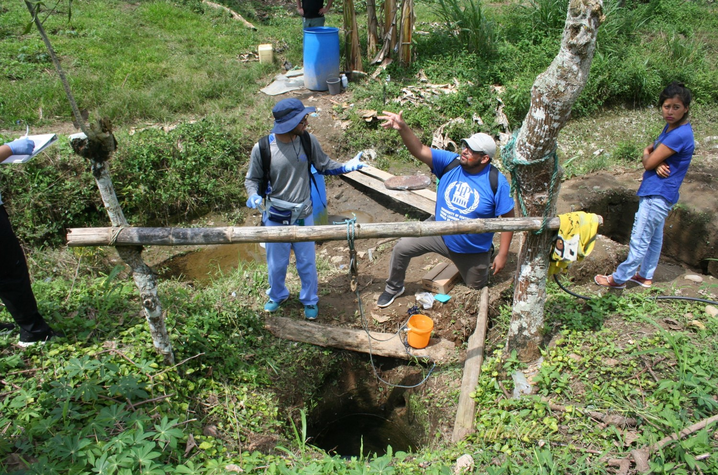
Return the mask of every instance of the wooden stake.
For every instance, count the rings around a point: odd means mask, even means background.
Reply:
[[[467,350],[460,395],[452,438],[452,442],[458,442],[474,431],[476,403],[470,395],[476,388],[481,371],[488,318],[488,287],[484,287],[481,291],[481,296],[475,331],[469,339],[467,345]]]

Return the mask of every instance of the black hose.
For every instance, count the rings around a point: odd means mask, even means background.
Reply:
[[[685,300],[698,302],[715,305],[718,305],[718,302],[705,299],[698,298],[692,297],[670,296],[657,296],[653,298],[656,300]],[[591,300],[592,297],[583,296],[573,292],[564,287],[560,282],[558,278],[558,274],[554,274],[554,279],[558,286],[564,291],[572,296],[586,300]]]

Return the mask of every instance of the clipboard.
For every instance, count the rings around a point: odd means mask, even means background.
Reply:
[[[35,147],[32,154],[26,155],[12,155],[0,163],[1,164],[12,164],[25,163],[33,158],[57,141],[57,134],[41,134],[39,135],[30,135],[26,137],[35,143]]]

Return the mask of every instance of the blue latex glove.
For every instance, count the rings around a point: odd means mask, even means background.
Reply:
[[[365,165],[361,161],[361,157],[364,152],[359,152],[354,158],[344,164],[342,167],[334,169],[324,171],[323,174],[332,176],[347,173],[361,169]]]
[[[255,193],[249,197],[246,203],[246,206],[250,208],[256,208],[262,204],[263,199],[259,195]]]
[[[27,155],[32,154],[34,149],[35,145],[33,141],[26,138],[20,138],[6,144],[10,147],[13,155]]]

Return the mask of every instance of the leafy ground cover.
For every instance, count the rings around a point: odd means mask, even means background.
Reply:
[[[527,368],[501,352],[502,338],[492,340],[474,397],[478,405],[475,435],[453,445],[437,424],[420,450],[346,459],[317,451],[306,438],[306,412],[315,405],[319,388],[333,377],[344,354],[276,339],[264,330],[261,315],[266,268],[249,262],[203,286],[163,280],[160,288],[178,364],[165,368],[152,350],[136,292],[124,268],[111,264],[112,254],[102,250],[67,250],[59,246],[64,228],[104,223],[102,207],[84,162],[72,155],[64,139],[52,152],[21,169],[0,169],[3,198],[28,252],[41,312],[69,336],[50,345],[20,350],[13,335],[0,337],[0,468],[11,473],[451,473],[459,455],[472,455],[475,473],[617,473],[610,461],[626,458],[631,450],[647,446],[717,413],[718,323],[699,303],[655,301],[645,294],[629,293],[583,301],[555,292],[548,301],[547,343],[540,368]],[[199,1],[74,2],[43,18],[83,107],[94,117],[110,115],[115,123],[120,149],[111,166],[127,217],[136,224],[177,224],[211,209],[225,213],[230,221],[243,222],[242,169],[250,146],[267,125],[272,101],[255,93],[277,70],[243,58],[261,43],[273,43],[280,59],[301,63],[300,27],[290,2],[226,2],[259,27],[255,33]],[[716,134],[716,17],[713,3],[610,2],[591,79],[560,144],[568,174],[581,175],[631,159],[655,133],[650,111],[632,107],[649,105],[667,79],[684,79],[694,88],[698,102],[694,110],[699,140]],[[533,77],[552,60],[565,13],[565,2],[491,5],[474,17],[474,28],[491,21],[493,47],[483,52],[476,38],[453,34],[463,29],[449,1],[418,2],[419,26],[430,34],[417,36],[417,61],[409,71],[392,66],[376,82],[353,83],[354,99],[366,109],[381,109],[422,71],[435,84],[458,79],[460,92],[413,106],[408,116],[425,139],[450,117],[493,116],[496,98],[489,85],[502,83],[511,123],[519,123]],[[0,82],[0,125],[4,139],[18,134],[24,120],[34,128],[70,130],[68,108],[38,35],[22,32],[28,15],[20,1],[0,6],[0,56],[7,81]],[[715,424],[659,449],[648,459],[653,473],[718,473]],[[451,410],[457,399],[458,364],[437,369],[429,384],[409,396],[425,417],[453,422]],[[346,112],[352,123],[338,149],[375,147],[384,155],[399,148],[396,136],[369,128],[352,112]],[[513,399],[515,369],[534,373],[535,395]],[[504,306],[491,322],[495,333],[508,325],[510,310]],[[406,155],[383,158],[386,167],[403,165]],[[319,257],[322,277],[335,270],[326,257]],[[465,124],[449,131],[454,138],[463,136],[474,128]],[[298,277],[290,270],[289,290],[298,291]],[[338,11],[329,16],[329,24],[340,23]]]

